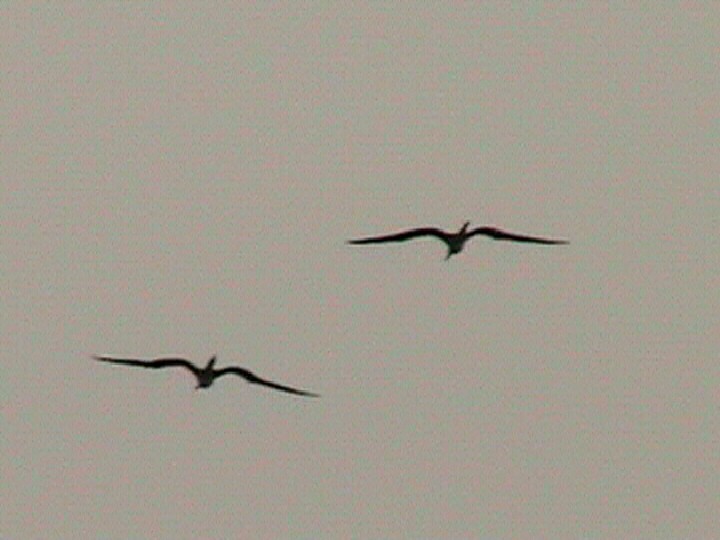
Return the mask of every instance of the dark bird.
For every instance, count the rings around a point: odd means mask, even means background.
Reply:
[[[216,358],[214,354],[204,368],[199,368],[184,358],[161,358],[150,360],[115,358],[104,356],[92,356],[96,360],[104,362],[155,369],[170,367],[182,367],[188,369],[197,379],[196,390],[210,387],[217,378],[229,374],[238,375],[251,384],[256,384],[265,386],[288,393],[302,396],[317,397],[320,395],[276,383],[259,377],[250,371],[240,367],[233,366],[220,369],[214,369]]]
[[[531,243],[549,245],[567,244],[569,242],[562,240],[556,240],[511,233],[489,226],[483,226],[468,230],[470,222],[465,222],[458,232],[447,232],[434,227],[423,227],[392,234],[358,239],[348,241],[349,244],[356,245],[407,241],[419,237],[428,236],[437,238],[443,241],[447,247],[447,254],[444,260],[448,260],[453,255],[461,252],[466,242],[475,235],[487,236],[495,240]]]

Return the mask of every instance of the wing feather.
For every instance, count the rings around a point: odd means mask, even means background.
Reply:
[[[425,236],[429,236],[438,238],[444,241],[447,237],[447,233],[435,227],[423,227],[386,235],[361,238],[359,239],[349,240],[348,243],[357,245],[362,244],[367,244],[393,242],[403,242],[415,238]]]
[[[504,231],[495,227],[484,226],[476,228],[469,232],[469,236],[481,235],[486,236],[499,241],[510,241],[528,243],[532,243],[548,245],[555,245],[566,244],[569,242],[562,240],[557,240],[519,234],[512,233]]]
[[[123,365],[135,366],[153,369],[158,369],[168,367],[183,367],[189,370],[194,374],[198,373],[199,369],[187,360],[183,358],[159,358],[150,360],[108,357],[109,356],[93,356],[93,358],[99,361]]]
[[[248,382],[252,384],[256,384],[266,386],[277,390],[296,395],[312,397],[319,397],[318,394],[313,393],[287,386],[268,380],[259,377],[252,372],[246,369],[238,367],[228,367],[216,371],[216,378],[228,374],[232,374],[237,375],[243,378]]]

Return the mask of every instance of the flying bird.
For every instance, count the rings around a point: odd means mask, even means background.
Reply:
[[[355,245],[380,243],[401,242],[424,236],[434,237],[443,241],[447,247],[447,253],[445,260],[456,254],[461,252],[466,242],[475,235],[487,236],[495,240],[552,245],[567,244],[567,241],[549,239],[506,232],[493,226],[483,226],[468,230],[470,222],[465,222],[458,232],[447,232],[434,227],[422,227],[387,235],[362,238],[348,241],[349,244]]]
[[[153,369],[159,369],[169,367],[183,367],[190,371],[197,379],[196,390],[210,387],[216,379],[224,375],[233,374],[241,377],[251,384],[257,384],[295,395],[313,397],[320,397],[317,394],[279,384],[259,377],[247,369],[235,366],[218,369],[214,369],[216,358],[214,354],[204,368],[200,368],[183,358],[160,358],[151,360],[116,358],[104,356],[92,356],[99,361],[123,365],[136,366]]]

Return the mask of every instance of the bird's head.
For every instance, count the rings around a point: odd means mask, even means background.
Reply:
[[[460,232],[463,233],[467,232],[467,230],[470,224],[470,221],[466,221],[462,226]]]

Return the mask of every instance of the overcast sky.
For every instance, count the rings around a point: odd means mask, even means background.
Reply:
[[[449,538],[711,538],[720,530],[720,331],[720,8],[716,2],[470,2],[466,3],[174,2],[5,2],[0,9],[0,284],[2,429],[0,535],[6,539]],[[184,370],[148,371],[93,362],[93,353],[141,357],[182,355],[202,365],[216,352],[219,366],[239,364],[262,376],[322,394],[320,399],[299,398],[225,377],[202,393]],[[568,246],[538,246],[474,239],[447,263],[443,244],[431,238],[397,245],[348,246],[346,239],[427,224],[456,230],[465,220],[518,232],[571,240]]]

